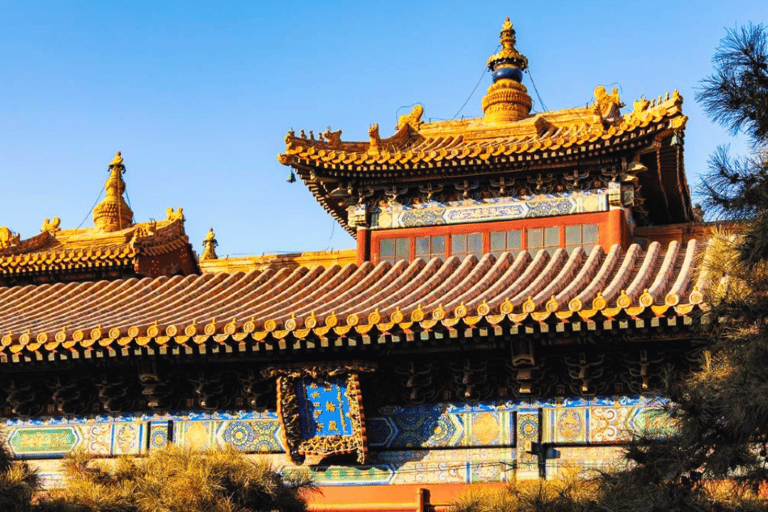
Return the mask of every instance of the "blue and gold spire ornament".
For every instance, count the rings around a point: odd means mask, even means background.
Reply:
[[[528,66],[528,59],[515,49],[515,32],[509,18],[505,19],[500,35],[502,50],[488,58],[488,67],[492,72],[493,82],[482,101],[484,114],[486,122],[516,121],[528,117],[532,104],[526,88],[521,84],[523,72]]]

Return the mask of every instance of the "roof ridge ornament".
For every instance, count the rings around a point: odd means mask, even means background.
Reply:
[[[60,230],[60,217],[54,217],[52,222],[49,218],[44,219],[44,222],[41,228],[41,232],[47,232],[53,235]]]
[[[209,228],[209,230],[203,242],[204,249],[199,259],[201,261],[219,259],[215,251],[215,247],[218,245],[213,228]]]
[[[515,45],[516,41],[515,32],[509,18],[507,16],[500,33],[501,50],[488,58],[488,67],[492,72],[493,82],[482,101],[483,111],[487,122],[517,121],[528,117],[532,104],[531,98],[527,93],[527,89],[521,84],[523,71],[528,67],[528,59],[516,50]]]
[[[118,231],[129,227],[133,225],[133,212],[124,201],[123,196],[126,186],[121,176],[126,170],[123,164],[123,159],[119,150],[109,166],[109,171],[110,175],[105,184],[106,196],[93,210],[93,217],[96,230],[104,232],[109,232]]]
[[[11,229],[5,226],[0,226],[0,249],[8,248],[13,247],[20,245],[20,236],[18,233],[14,233]]]
[[[521,72],[519,77],[522,77],[522,72],[528,67],[528,61],[526,57],[517,51],[515,47],[516,40],[515,31],[509,17],[507,17],[502,27],[500,34],[500,42],[502,49],[497,53],[488,58],[488,66],[491,71],[494,71],[501,66],[507,64],[513,65]]]
[[[400,116],[397,124],[394,130],[399,131],[407,126],[411,126],[414,130],[418,130],[421,123],[421,118],[424,111],[424,107],[420,104],[416,104],[411,112],[407,114]]]

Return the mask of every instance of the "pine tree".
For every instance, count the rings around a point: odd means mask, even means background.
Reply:
[[[731,158],[726,147],[720,147],[710,158],[710,172],[705,178],[702,188],[707,198],[707,206],[720,218],[750,221],[744,229],[737,248],[740,260],[752,270],[768,259],[768,197],[768,169],[767,164],[768,134],[768,50],[766,46],[767,30],[761,25],[750,25],[739,30],[729,30],[713,58],[715,73],[705,79],[697,99],[712,119],[727,128],[732,135],[744,133],[751,144],[753,155],[739,158]]]
[[[667,411],[675,428],[674,435],[644,435],[627,447],[625,469],[600,475],[590,483],[591,495],[574,495],[571,491],[547,493],[541,485],[532,501],[513,489],[490,494],[468,496],[454,507],[456,511],[489,512],[507,510],[526,512],[593,511],[610,512],[665,511],[755,511],[768,509],[768,293],[768,64],[767,31],[761,24],[728,31],[713,59],[715,72],[704,80],[697,98],[711,118],[726,127],[734,135],[745,135],[750,140],[752,155],[732,158],[725,146],[717,149],[710,159],[710,170],[702,185],[708,214],[731,225],[717,232],[701,264],[708,273],[711,285],[706,294],[710,309],[701,316],[702,365],[685,380],[669,382],[664,392],[669,401]]]
[[[85,512],[291,512],[304,512],[306,508],[303,492],[312,490],[312,483],[305,475],[298,473],[277,474],[265,460],[251,461],[242,453],[230,448],[196,451],[173,445],[153,451],[146,458],[124,457],[115,460],[99,460],[82,453],[75,453],[65,461],[66,486],[59,496],[58,503],[74,506],[74,510]]]
[[[715,72],[703,81],[697,99],[713,120],[723,125],[734,135],[744,135],[749,139],[752,155],[732,158],[727,147],[719,147],[710,158],[710,170],[701,187],[706,199],[706,210],[713,218],[725,221],[728,226],[717,233],[701,266],[709,273],[710,288],[706,291],[710,309],[701,317],[702,365],[683,382],[670,382],[665,393],[670,401],[668,410],[677,432],[666,439],[646,435],[628,447],[627,458],[632,464],[625,472],[601,476],[602,492],[610,490],[613,495],[602,498],[617,500],[625,505],[613,509],[680,510],[741,510],[768,505],[757,491],[768,483],[768,260],[768,79],[767,30],[761,25],[750,25],[736,30],[728,30],[713,58]]]

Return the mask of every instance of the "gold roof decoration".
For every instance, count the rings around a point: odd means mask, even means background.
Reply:
[[[46,218],[41,228],[41,232],[47,232],[51,234],[55,234],[56,232],[60,230],[60,222],[61,222],[59,217],[54,217],[52,222],[50,219]]]
[[[501,50],[487,59],[494,81],[483,100],[483,117],[423,122],[424,107],[418,103],[412,112],[399,118],[394,134],[387,138],[379,134],[379,124],[370,124],[367,141],[343,141],[337,136],[315,138],[313,133],[289,131],[285,138],[286,148],[277,159],[294,170],[318,201],[352,236],[356,236],[358,216],[350,222],[349,206],[355,197],[359,203],[366,193],[399,183],[412,188],[439,181],[448,182],[469,175],[481,178],[505,174],[510,180],[529,177],[536,173],[583,166],[621,166],[653,151],[657,153],[655,160],[646,155],[643,166],[652,171],[639,178],[653,223],[687,221],[690,200],[683,170],[682,135],[687,119],[682,110],[683,99],[677,91],[649,100],[642,98],[634,102],[632,112],[622,113],[624,105],[616,88],[609,92],[603,85],[594,89],[595,100],[589,105],[530,114],[531,101],[521,80],[529,61],[515,47],[515,31],[507,19],[501,30]]]
[[[126,186],[122,178],[125,169],[121,152],[118,151],[114,159],[109,165],[109,169],[110,175],[105,184],[106,196],[94,209],[93,214],[94,223],[97,230],[104,232],[109,232],[118,231],[133,225],[133,212],[124,201],[123,196]]]
[[[500,38],[502,50],[488,58],[488,65],[489,69],[493,70],[495,65],[516,61],[518,66],[521,71],[527,69],[528,62],[526,57],[518,52],[515,47],[516,39],[514,29],[509,17],[507,17],[502,27],[500,34]]]
[[[108,279],[135,274],[150,276],[167,275],[179,272],[185,275],[200,272],[185,231],[183,209],[168,208],[164,220],[133,223],[133,213],[123,199],[125,184],[122,178],[125,168],[121,153],[117,152],[109,167],[109,177],[105,184],[106,196],[94,209],[94,227],[62,230],[60,217],[44,220],[40,233],[22,241],[19,235],[4,227],[0,227],[0,286],[62,280]]]
[[[602,85],[594,89],[595,100],[593,105],[545,112],[530,117],[531,102],[525,87],[521,83],[522,73],[528,66],[527,58],[515,49],[515,32],[508,17],[501,30],[501,50],[487,59],[494,81],[483,100],[484,117],[423,123],[424,106],[417,104],[412,112],[400,117],[394,133],[389,139],[380,137],[378,123],[371,124],[368,141],[354,142],[340,140],[340,129],[330,137],[315,137],[311,130],[308,138],[303,129],[298,135],[291,129],[285,137],[286,149],[277,159],[285,165],[304,167],[332,170],[351,175],[359,174],[374,177],[380,170],[383,176],[397,170],[454,165],[456,161],[490,161],[521,155],[517,159],[529,159],[526,155],[534,154],[551,155],[553,150],[572,150],[579,146],[614,140],[633,132],[646,132],[649,127],[655,130],[682,129],[687,119],[682,113],[682,98],[677,91],[652,101],[643,98],[634,102],[634,111],[623,116],[619,110],[624,106],[616,89],[609,94]]]
[[[204,249],[199,259],[201,261],[219,259],[215,251],[215,247],[218,245],[213,228],[209,228],[209,230],[204,239],[203,244]]]
[[[332,147],[327,143],[297,135],[292,131],[287,133],[285,153],[278,155],[278,160],[285,165],[373,176],[399,170],[441,166],[453,166],[452,161],[481,162],[502,159],[510,161],[529,160],[531,155],[538,154],[542,163],[548,157],[557,157],[559,152],[571,152],[584,145],[609,145],[622,138],[647,135],[651,131],[682,130],[688,118],[682,112],[683,99],[678,90],[650,101],[643,98],[634,102],[634,110],[622,116],[618,109],[623,105],[616,90],[609,95],[601,85],[595,89],[595,101],[590,106],[543,112],[518,121],[489,123],[483,118],[429,122],[419,121],[424,108],[419,105],[407,117],[408,121],[401,123],[398,131],[389,138],[380,138],[377,123],[369,130],[370,140],[363,142],[340,141]]]
[[[509,18],[505,19],[500,35],[502,50],[488,59],[488,67],[492,72],[493,82],[482,101],[482,106],[486,121],[490,123],[509,121],[516,121],[527,118],[532,106],[532,102],[525,86],[522,85],[522,73],[527,67],[528,63],[527,58],[518,52],[515,48],[515,33]]]
[[[18,246],[20,243],[20,236],[18,233],[14,233],[12,230],[5,226],[0,226],[0,249]]]
[[[109,165],[110,165],[110,167],[122,165],[123,161],[123,159],[120,151],[117,151],[116,155],[113,160]]]
[[[423,105],[417,104],[411,112],[407,114],[400,117],[398,123],[395,128],[395,130],[400,130],[408,126],[417,131],[421,124],[421,118],[423,114],[424,110]]]

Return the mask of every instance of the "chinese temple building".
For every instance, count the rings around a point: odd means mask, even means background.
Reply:
[[[0,391],[10,450],[17,456],[36,460],[44,475],[55,486],[60,457],[79,446],[99,455],[141,454],[171,442],[197,447],[225,445],[273,458],[278,466],[309,468],[323,493],[312,498],[315,510],[430,510],[445,505],[470,482],[497,485],[520,480],[556,477],[565,467],[603,468],[621,458],[621,445],[639,430],[668,428],[653,396],[663,377],[684,372],[695,359],[697,314],[702,310],[707,276],[696,266],[706,247],[706,231],[692,205],[683,165],[684,117],[678,92],[636,101],[625,114],[619,94],[597,86],[590,106],[531,114],[532,102],[522,81],[528,60],[515,49],[515,31],[508,19],[501,30],[501,50],[487,60],[494,80],[482,101],[483,118],[424,123],[421,105],[400,119],[392,135],[383,139],[374,123],[367,141],[349,142],[337,131],[288,133],[280,162],[290,167],[324,208],[356,239],[356,251],[229,259],[217,258],[215,233],[210,230],[198,259],[186,238],[181,210],[168,209],[166,220],[138,224],[122,198],[124,168],[120,155],[110,164],[105,199],[95,208],[93,228],[60,231],[58,219],[45,223],[40,234],[26,240],[0,227]]]

